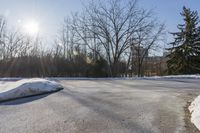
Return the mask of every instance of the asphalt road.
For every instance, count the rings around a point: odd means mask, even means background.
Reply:
[[[65,80],[59,81],[65,88],[61,91],[51,94],[32,97],[13,101],[0,104],[0,133],[181,133],[192,132],[192,130],[187,128],[185,120],[185,113],[184,108],[189,100],[190,101],[196,96],[200,94],[200,80],[192,80],[187,79],[183,80],[178,79],[176,80],[162,80],[158,81],[154,80],[110,80],[106,81],[102,80]]]

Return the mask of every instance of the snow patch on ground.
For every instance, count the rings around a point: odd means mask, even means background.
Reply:
[[[191,104],[189,107],[189,110],[191,114],[191,122],[195,124],[194,125],[200,130],[200,94]]]
[[[168,79],[200,79],[200,74],[195,74],[197,75],[174,75],[164,76],[160,76],[144,77],[112,77],[100,78],[96,78],[80,77],[44,77],[44,79],[51,80],[151,80]],[[0,78],[0,81],[15,81],[20,80],[25,78],[19,77],[3,77],[5,78]]]
[[[52,92],[57,91],[63,88],[61,85],[54,81],[50,81],[45,79],[35,78],[31,79],[24,79],[14,82],[9,82],[1,83],[0,86],[0,101],[4,101],[14,99],[28,96],[35,95]]]
[[[200,79],[200,75],[198,74],[194,75],[174,75],[164,76],[160,76],[144,77],[115,77],[99,78],[95,78],[79,77],[49,77],[48,79],[48,77],[45,79],[56,80],[152,80],[167,79]]]
[[[146,78],[159,79],[200,79],[200,75],[198,74],[196,75],[174,75],[164,76],[160,76],[148,77]]]

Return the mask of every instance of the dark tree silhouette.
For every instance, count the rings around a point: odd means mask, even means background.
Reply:
[[[181,14],[181,15],[184,19],[184,24],[179,24],[178,26],[179,32],[173,33],[172,34],[174,37],[174,42],[171,43],[172,47],[168,49],[170,52],[170,54],[168,56],[169,59],[167,63],[168,65],[169,73],[172,74],[186,74],[199,73],[200,71],[200,27],[198,26],[199,20],[198,14],[197,11],[191,11],[189,8],[183,7],[183,11]]]

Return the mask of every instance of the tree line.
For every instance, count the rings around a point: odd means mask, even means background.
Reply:
[[[164,24],[159,22],[153,12],[139,7],[137,0],[129,0],[125,2],[122,0],[102,0],[96,1],[90,1],[88,4],[84,5],[82,11],[76,12],[65,18],[63,24],[60,28],[60,31],[55,39],[54,45],[49,48],[45,48],[46,45],[39,36],[33,38],[17,31],[16,32],[7,30],[6,21],[2,16],[0,20],[0,76],[3,77],[7,76],[16,77],[45,77],[49,76],[86,77],[111,77],[144,76],[146,70],[156,64],[148,63],[148,54],[158,52],[163,48],[162,44],[165,37],[165,28]],[[171,44],[174,46],[167,49],[170,54],[168,56],[169,61],[167,63],[169,70],[161,70],[160,75],[169,73],[173,74],[175,68],[172,64],[180,57],[176,55],[175,44]],[[195,62],[199,62],[199,58],[191,57],[190,61]],[[176,39],[176,44],[181,45]],[[178,74],[184,73],[181,70]],[[199,48],[199,42],[197,41],[197,45]],[[194,66],[199,69],[198,65]]]

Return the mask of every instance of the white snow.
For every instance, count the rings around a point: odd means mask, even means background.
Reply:
[[[169,76],[154,76],[154,77],[149,77],[149,78],[152,78],[152,79],[200,79],[200,75],[198,74],[197,75],[169,75]],[[148,78],[148,77],[147,78]]]
[[[95,78],[79,77],[50,77],[46,79],[51,79],[55,80],[53,79],[62,80],[145,80],[143,79],[148,80],[152,80],[167,79],[200,79],[200,75],[198,74],[194,75],[174,75],[164,76],[160,76],[144,77],[116,77],[100,78]]]
[[[96,78],[80,77],[46,77],[43,79],[52,80],[144,80],[142,79],[148,80],[152,80],[167,79],[200,79],[200,74],[195,74],[197,75],[174,75],[164,76],[160,76],[144,77],[112,77],[100,78]],[[23,79],[22,77],[3,77],[5,78],[0,78],[0,81],[15,81]]]
[[[191,104],[189,107],[189,110],[191,114],[191,122],[195,124],[194,125],[200,130],[200,94]]]
[[[52,81],[44,79],[36,78],[32,78],[34,79],[24,79],[14,82],[4,82],[6,83],[1,82],[0,87],[0,101],[4,101],[13,99],[18,98],[34,95],[42,94],[45,93],[57,91],[63,88],[61,85],[54,81]]]

